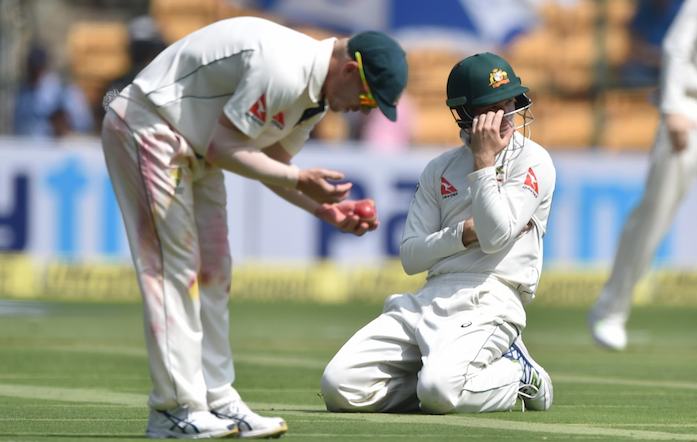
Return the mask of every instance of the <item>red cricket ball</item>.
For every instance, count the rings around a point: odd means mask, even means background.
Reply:
[[[373,221],[376,217],[376,210],[375,206],[374,201],[367,199],[357,201],[355,206],[354,211],[360,218],[361,220],[368,221]]]

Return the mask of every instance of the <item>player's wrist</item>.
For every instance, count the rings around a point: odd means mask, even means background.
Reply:
[[[288,187],[296,189],[298,188],[300,177],[300,170],[296,165],[289,164],[287,171],[286,176]]]
[[[475,168],[483,168],[495,165],[496,156],[495,152],[491,150],[485,149],[479,149],[473,153],[473,160]]]
[[[324,203],[320,204],[315,202],[315,205],[313,209],[311,209],[314,216],[318,218],[323,219],[323,215],[324,217],[328,211],[333,210],[332,205],[333,204]]]

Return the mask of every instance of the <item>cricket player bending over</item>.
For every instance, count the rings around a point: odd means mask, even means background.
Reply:
[[[428,270],[427,284],[416,294],[397,294],[387,298],[382,314],[356,333],[339,351],[325,369],[321,383],[324,400],[329,411],[400,412],[420,409],[427,413],[483,412],[512,410],[519,396],[529,410],[548,410],[553,402],[553,388],[550,376],[528,353],[520,336],[527,323],[524,305],[533,299],[542,266],[542,239],[546,228],[555,182],[555,168],[546,150],[523,135],[532,119],[527,91],[506,60],[489,52],[468,57],[454,66],[447,81],[447,102],[460,128],[464,146],[442,154],[430,162],[422,173],[409,211],[401,244],[401,261],[408,275]]]
[[[356,203],[346,199],[352,183],[332,183],[344,174],[321,168],[300,169],[290,163],[292,158],[303,146],[313,128],[329,109],[340,112],[381,110],[389,119],[396,120],[396,103],[407,81],[407,67],[404,50],[385,34],[367,31],[348,38],[319,40],[260,18],[238,17],[211,24],[170,45],[109,104],[103,126],[103,148],[108,170],[122,213],[143,299],[146,344],[153,387],[149,400],[150,411],[146,433],[149,437],[190,439],[239,436],[243,438],[280,437],[288,428],[282,417],[264,417],[250,410],[232,385],[236,379],[229,339],[228,302],[232,277],[223,169],[259,181],[284,199],[349,233],[361,235],[377,227],[378,220],[365,221],[353,212]]]

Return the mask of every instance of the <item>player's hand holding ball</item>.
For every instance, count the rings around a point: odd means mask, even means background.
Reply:
[[[375,204],[373,200],[365,199],[361,200],[346,200],[339,203],[331,204],[321,204],[314,213],[317,217],[335,226],[344,232],[352,233],[358,236],[362,236],[365,232],[375,230],[379,225]]]

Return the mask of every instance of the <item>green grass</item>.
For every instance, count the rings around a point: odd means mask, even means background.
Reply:
[[[585,330],[585,309],[532,306],[528,313],[527,345],[535,357],[548,369],[555,382],[555,404],[550,412],[514,412],[445,416],[382,414],[335,414],[324,412],[318,385],[323,366],[354,331],[380,312],[380,304],[321,305],[287,302],[267,303],[233,302],[231,306],[233,351],[236,357],[237,387],[249,403],[260,412],[282,415],[288,420],[290,431],[284,438],[297,441],[352,440],[400,441],[483,440],[697,440],[697,309],[658,307],[635,308],[630,324],[630,350],[620,354],[596,349]],[[21,306],[23,311],[0,315],[0,440],[22,441],[129,440],[142,438],[148,413],[145,404],[149,383],[142,333],[140,304],[23,302],[19,303],[0,303],[0,312],[7,311],[8,305]]]

